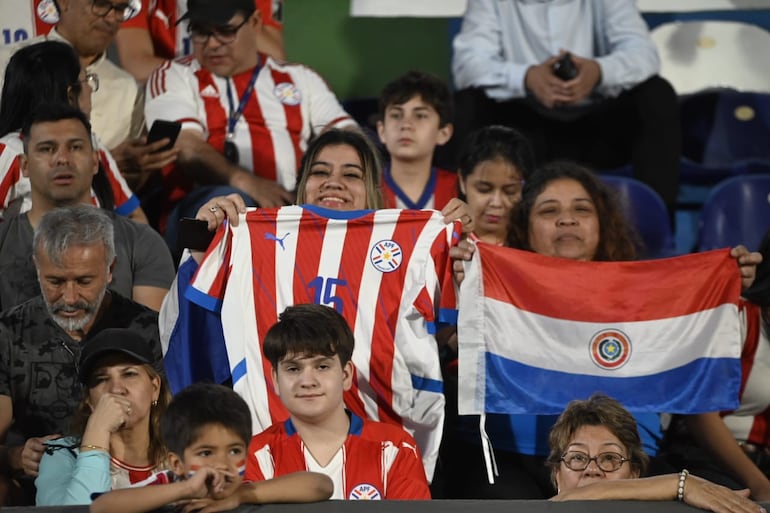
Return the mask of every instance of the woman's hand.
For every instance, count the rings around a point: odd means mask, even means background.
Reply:
[[[234,226],[238,226],[239,214],[246,212],[246,205],[242,197],[238,194],[233,193],[226,196],[221,196],[212,198],[201,207],[196,215],[196,219],[206,221],[210,231],[215,231],[226,219]]]
[[[450,223],[456,220],[460,220],[462,223],[462,233],[471,233],[474,228],[474,224],[473,219],[469,212],[469,208],[466,202],[463,201],[458,198],[452,198],[441,211],[444,218],[445,223]]]
[[[750,490],[746,489],[735,491],[708,481],[693,475],[689,475],[685,483],[684,494],[684,502],[695,507],[720,513],[766,513],[765,509],[749,499]]]
[[[83,437],[84,443],[90,430],[102,430],[112,434],[117,431],[126,424],[133,412],[131,402],[127,399],[116,394],[104,393],[99,399],[96,405],[92,407],[92,412],[87,423],[86,432]]]
[[[742,286],[743,291],[752,285],[756,276],[756,267],[761,263],[763,258],[761,253],[755,252],[749,252],[747,248],[742,245],[731,248],[730,255],[736,259],[741,274]]]
[[[455,280],[458,285],[461,284],[464,278],[464,266],[463,262],[471,260],[476,249],[475,245],[466,240],[462,240],[457,245],[450,248],[449,254],[452,261],[453,271]]]

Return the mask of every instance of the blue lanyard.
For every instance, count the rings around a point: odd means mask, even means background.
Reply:
[[[230,84],[231,78],[226,79],[228,101],[230,113],[229,113],[226,137],[226,140],[232,140],[234,137],[234,133],[235,127],[245,108],[253,92],[256,80],[261,69],[261,63],[258,62],[257,66],[254,69],[248,84],[239,102],[237,110],[234,110],[234,105],[231,86]]]

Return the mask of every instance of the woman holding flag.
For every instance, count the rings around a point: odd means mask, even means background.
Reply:
[[[570,162],[556,162],[537,170],[524,186],[521,201],[512,209],[506,246],[550,256],[585,261],[628,261],[636,258],[635,236],[612,192],[589,170]],[[516,498],[545,498],[548,493],[537,470],[537,460],[543,461],[547,451],[546,437],[556,416],[487,414],[486,424],[496,456],[501,479],[493,485],[487,484],[487,474],[482,469],[470,473],[476,480],[449,479],[448,487],[457,497]],[[730,252],[738,263],[744,288],[752,283],[761,256],[740,246]],[[643,426],[648,450],[654,451],[660,436],[660,425],[657,413],[648,413],[637,416]],[[470,260],[476,248],[468,242],[462,242],[451,251],[455,260],[455,276],[459,282],[464,278],[463,260]],[[459,459],[447,466],[467,475],[468,465],[478,466],[478,443],[474,453],[460,454]],[[522,491],[522,482],[533,483]],[[519,480],[519,475],[525,475],[526,481]],[[479,437],[479,430],[474,428],[475,436]]]

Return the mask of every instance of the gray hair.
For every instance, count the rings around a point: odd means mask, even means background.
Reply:
[[[105,210],[94,206],[84,205],[76,205],[67,207],[57,208],[48,212],[43,216],[34,233],[33,243],[34,255],[46,254],[49,260],[56,265],[62,265],[61,258],[64,252],[74,246],[104,244],[106,264],[109,268],[115,258],[115,250],[113,221]]]

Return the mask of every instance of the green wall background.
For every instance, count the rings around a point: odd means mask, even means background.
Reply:
[[[323,76],[340,100],[377,96],[386,82],[411,69],[418,69],[431,72],[447,80],[450,76],[448,22],[446,18],[350,18],[350,0],[285,0],[283,21],[286,51],[289,60],[309,65]]]

